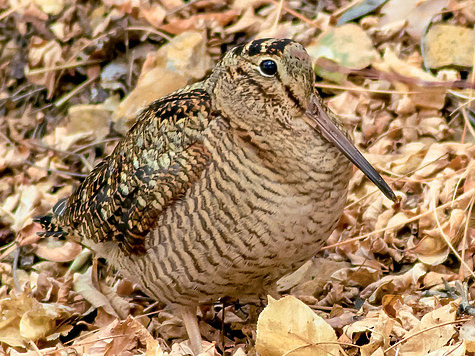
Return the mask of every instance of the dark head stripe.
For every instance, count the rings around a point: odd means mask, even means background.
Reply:
[[[241,56],[242,52],[244,48],[244,44],[242,45],[240,45],[234,48],[233,47],[233,51],[234,55],[239,56]]]
[[[281,54],[283,53],[286,46],[291,43],[296,43],[292,40],[288,39],[278,39],[280,40],[275,40],[267,47],[266,52],[269,54]]]
[[[269,38],[265,38],[263,39],[255,40],[249,43],[248,48],[248,54],[249,56],[253,56],[259,54],[263,52],[263,44],[264,44],[271,40]]]
[[[261,39],[253,41],[248,45],[248,56],[252,56],[265,53],[271,55],[278,55],[283,53],[285,48],[289,43],[293,43],[294,41],[287,39],[271,39],[267,38],[265,39]]]

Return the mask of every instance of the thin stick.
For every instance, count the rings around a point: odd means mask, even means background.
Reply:
[[[277,27],[282,14],[283,4],[284,4],[284,0],[280,0],[279,4],[277,8],[276,17],[272,28],[272,32],[275,36],[277,28]]]
[[[461,109],[463,118],[464,118],[464,123],[465,127],[469,130],[473,138],[474,137],[475,139],[475,130],[472,126],[468,118],[467,112],[465,107]]]
[[[74,89],[72,91],[65,95],[53,104],[57,107],[59,107],[66,103],[69,99],[75,95],[83,89],[88,85],[97,79],[99,78],[97,77],[92,77],[81,84]]]
[[[423,92],[421,91],[407,91],[385,90],[381,90],[364,88],[357,86],[351,87],[321,83],[315,83],[315,86],[320,88],[324,88],[340,90],[349,91],[362,92],[366,92],[384,94],[419,94]]]
[[[424,329],[417,332],[416,333],[406,337],[403,339],[397,342],[393,345],[384,351],[384,354],[388,353],[391,349],[392,350],[398,346],[402,343],[410,339],[411,338],[421,334],[427,331],[438,328],[439,327],[458,323],[465,322],[472,320],[472,318],[464,318],[466,319],[462,319],[443,323]]]
[[[465,247],[468,235],[468,230],[470,223],[471,215],[475,199],[475,195],[473,195],[471,200],[469,206],[467,217],[467,220],[465,225],[464,232],[462,240],[462,248],[461,257],[464,262],[465,260],[465,251],[466,253]],[[460,280],[464,280],[464,271],[462,267],[463,266],[461,266],[459,274],[460,278]]]
[[[309,19],[295,11],[285,6],[282,6],[283,10],[297,18],[311,26],[316,28],[320,29],[320,26],[319,26],[313,21]],[[279,6],[279,4],[277,1],[273,0],[265,0],[266,2],[271,3],[277,6]]]
[[[365,238],[371,236],[390,230],[395,229],[408,223],[419,220],[420,218],[428,215],[433,213],[432,209],[413,217],[409,219],[402,223],[398,225],[387,227],[364,234],[360,236],[343,241],[330,245],[324,247],[320,250],[325,250],[347,244],[355,242]],[[467,197],[475,192],[475,188],[473,188],[468,191],[462,194],[456,199],[439,206],[434,209],[437,210],[445,208],[451,205],[457,201]]]
[[[24,7],[28,5],[29,5],[30,2],[26,2],[24,3],[19,5],[15,7],[13,7],[7,10],[1,14],[0,15],[0,21],[1,21],[5,18],[9,16],[16,11],[19,10]]]
[[[80,61],[54,66],[43,68],[39,68],[27,71],[25,75],[33,75],[40,74],[48,72],[60,70],[72,68],[80,66],[94,64],[101,63],[101,60],[83,60],[85,61]]]
[[[130,27],[126,27],[125,30],[130,31],[138,31],[149,32],[158,35],[162,37],[169,42],[172,41],[172,37],[168,36],[167,34],[163,32],[150,27],[134,26],[128,26]]]
[[[436,200],[435,202],[435,197],[434,195],[434,199],[431,200],[431,205],[433,205],[432,211],[434,215],[436,222],[437,225],[440,231],[442,237],[445,242],[454,255],[459,259],[462,265],[469,270],[471,275],[475,278],[475,274],[462,258],[455,248],[453,246],[449,239],[449,238],[445,233],[442,228],[438,217],[437,212],[434,208],[435,208]],[[471,201],[473,201],[474,197],[474,195],[472,195]],[[471,217],[467,217],[468,220]]]

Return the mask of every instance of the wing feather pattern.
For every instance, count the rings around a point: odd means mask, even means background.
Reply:
[[[155,227],[160,214],[183,196],[186,192],[198,179],[211,160],[210,153],[200,140],[201,134],[211,119],[210,97],[205,90],[195,89],[175,93],[154,102],[139,115],[137,122],[118,144],[111,155],[99,164],[94,169],[65,203],[60,201],[53,211],[53,216],[47,228],[62,231],[69,235],[75,235],[80,241],[84,238],[99,242],[116,240],[126,252],[141,254],[145,252],[145,237]]]

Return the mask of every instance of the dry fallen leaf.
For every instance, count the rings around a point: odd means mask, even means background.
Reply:
[[[122,101],[114,112],[112,117],[116,129],[123,132],[127,132],[127,129],[135,119],[138,112],[149,103],[186,85],[191,81],[201,79],[212,64],[210,56],[206,51],[206,38],[201,32],[186,32],[177,36],[170,42],[159,49],[156,54],[149,55],[144,65],[136,88]]]
[[[432,20],[433,16],[439,12],[448,5],[449,1],[447,0],[431,0],[427,1],[413,0],[390,0],[380,9],[383,16],[380,23],[381,26],[385,26],[389,24],[401,21],[407,21],[406,31],[417,40],[421,38],[428,23]]]
[[[285,355],[299,356],[321,354],[338,355],[338,346],[335,344],[337,340],[335,332],[324,320],[312,311],[309,307],[299,300],[292,296],[288,296],[275,301],[270,295],[268,298],[268,305],[262,312],[259,317],[257,325],[257,331],[256,350],[263,356],[280,356]]]
[[[65,126],[67,136],[79,134],[88,135],[93,135],[96,139],[101,140],[109,133],[109,127],[111,112],[105,109],[102,104],[95,105],[87,104],[83,104],[79,105],[70,106],[69,113],[69,121]]]
[[[423,50],[424,63],[429,68],[437,68],[450,65],[470,67],[473,65],[473,60],[475,44],[475,32],[469,28],[441,23],[432,26],[424,37],[423,42],[424,43]]]
[[[402,355],[412,356],[425,355],[431,352],[439,349],[446,345],[456,331],[454,325],[450,324],[446,325],[439,325],[449,322],[455,321],[458,305],[454,302],[450,302],[450,303],[433,311],[430,312],[423,316],[419,324],[408,333],[407,337],[414,335],[401,345],[399,349]],[[432,328],[437,325],[439,327]]]
[[[342,81],[347,76],[342,73],[329,72],[318,64],[318,59],[322,57],[333,61],[347,68],[356,69],[361,69],[371,64],[380,57],[374,48],[371,40],[365,32],[356,24],[351,23],[335,28],[330,28],[326,31],[322,32],[310,45],[306,47],[310,55],[315,61],[314,70],[321,76],[330,80]]]
[[[67,241],[55,247],[49,246],[49,241],[43,241],[45,240],[39,242],[36,246],[35,254],[39,257],[50,261],[59,262],[70,262],[81,252],[82,248],[79,244],[73,242]]]
[[[99,290],[93,285],[92,276],[92,266],[83,274],[75,273],[74,290],[90,303],[96,308],[102,308],[109,314],[115,317],[125,318],[130,313],[130,306],[127,301],[117,295],[113,289],[104,284],[100,284],[101,290]]]
[[[472,318],[472,319],[463,325],[460,330],[460,335],[461,337],[464,341],[466,349],[469,352],[475,352],[475,318]]]
[[[240,11],[232,9],[225,12],[219,13],[214,13],[198,14],[189,18],[185,19],[177,19],[168,24],[160,26],[160,29],[169,33],[177,35],[187,31],[199,29],[203,23],[208,22],[213,22],[219,26],[223,26],[227,24],[238,16]]]
[[[73,310],[66,306],[54,303],[40,303],[26,292],[18,295],[11,293],[9,297],[0,299],[0,341],[14,347],[25,347],[29,341],[35,342],[50,335],[57,330],[57,326],[63,321],[73,314]]]
[[[50,68],[58,66],[65,62],[62,53],[62,49],[60,45],[56,40],[46,41],[39,37],[33,37],[30,43],[30,47],[28,54],[29,71],[26,73],[29,80],[33,83],[40,85],[44,85],[48,90],[48,98],[52,97],[54,92],[56,77],[58,72],[54,70],[50,70],[36,74],[32,74],[32,69],[43,68]]]

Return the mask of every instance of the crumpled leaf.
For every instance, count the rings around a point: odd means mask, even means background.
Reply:
[[[6,298],[0,300],[0,341],[14,347],[25,347],[28,341],[35,342],[46,337],[55,331],[60,322],[70,317],[74,313],[71,308],[55,303],[40,303],[26,292],[17,296],[13,294]]]
[[[221,13],[214,13],[198,14],[194,16],[184,19],[177,19],[168,24],[160,26],[160,29],[169,33],[174,34],[180,34],[187,31],[190,31],[199,29],[199,24],[205,22],[214,22],[220,26],[224,26],[234,19],[239,15],[239,11],[235,9],[231,9]]]
[[[130,306],[128,302],[116,294],[113,289],[101,283],[101,291],[94,287],[92,280],[92,267],[89,267],[87,271],[83,274],[77,273],[74,283],[74,290],[80,294],[90,303],[96,308],[102,307],[107,313],[113,316],[124,318],[129,314]]]
[[[455,321],[457,313],[458,304],[455,302],[450,302],[449,304],[432,311],[423,316],[419,324],[409,332],[407,336],[414,335],[401,345],[400,350],[401,354],[409,356],[425,355],[430,352],[435,351],[445,346],[452,337],[456,331],[454,325],[440,325],[447,322]],[[434,328],[432,327],[439,325],[441,326]],[[425,332],[420,333],[423,329]]]
[[[69,262],[73,260],[80,253],[82,249],[81,245],[70,241],[63,242],[58,246],[53,247],[49,245],[48,239],[39,242],[36,247],[35,254],[39,257],[50,261],[59,262]]]
[[[43,196],[42,192],[39,190],[37,185],[25,185],[19,187],[19,192],[14,195],[10,195],[0,206],[0,212],[6,215],[2,219],[8,220],[13,231],[18,232],[27,225],[31,223],[31,219],[34,214],[34,209],[38,203],[39,203]]]
[[[268,299],[268,305],[262,312],[259,317],[257,325],[257,331],[256,350],[263,356],[280,356],[286,353],[290,355],[301,356],[306,355],[325,354],[338,355],[338,346],[334,344],[337,340],[335,332],[324,320],[316,314],[305,304],[293,296],[289,296],[276,300],[269,296]]]
[[[74,342],[71,347],[81,354],[96,355],[105,355],[110,356],[122,354],[126,354],[135,348],[140,344],[146,346],[146,356],[161,356],[165,355],[159,344],[142,324],[129,315],[125,320],[121,321],[117,319],[100,329],[96,333],[92,333],[85,337]]]
[[[33,37],[30,42],[28,57],[29,69],[26,74],[29,80],[33,83],[40,85],[44,85],[48,90],[48,99],[51,99],[54,93],[56,76],[58,72],[54,70],[50,70],[36,74],[32,74],[31,70],[39,67],[51,68],[63,64],[65,59],[63,58],[61,46],[56,40],[46,41],[39,37]]]
[[[312,281],[314,285],[321,285],[322,289],[327,282],[332,274],[337,271],[350,265],[346,262],[339,262],[324,258],[317,257],[315,259],[308,261],[297,270],[292,273],[285,276],[277,282],[277,290],[280,292],[288,291],[294,288],[297,288],[307,282]]]
[[[437,81],[437,79],[430,74],[426,72],[420,67],[399,59],[395,52],[388,48],[387,48],[383,56],[383,61],[372,64],[377,69],[386,72],[394,72],[408,78],[415,78],[414,84],[407,84],[395,83],[398,89],[408,91],[408,96],[413,102],[417,106],[439,110],[443,108],[445,104],[446,87],[425,87],[417,84],[417,80],[421,80],[429,82]]]
[[[41,10],[47,14],[54,15],[58,15],[63,9],[65,4],[65,0],[34,0],[34,2]]]
[[[388,275],[371,284],[361,292],[361,297],[366,298],[371,293],[368,299],[371,304],[379,303],[385,294],[401,294],[408,291],[412,287],[416,286],[420,278],[427,273],[427,266],[421,263],[416,263],[410,270],[400,275]]]
[[[407,21],[406,31],[417,40],[421,38],[426,27],[436,13],[438,13],[448,5],[448,0],[431,0],[427,1],[413,0],[390,0],[382,7],[381,12],[383,15],[379,26],[383,26],[403,20]]]
[[[420,261],[430,265],[437,265],[443,263],[448,256],[450,250],[442,234],[446,237],[453,246],[456,246],[465,226],[466,216],[464,211],[460,209],[453,209],[450,214],[449,218],[445,221],[441,221],[442,232],[437,226],[432,229],[421,231],[422,239],[420,243],[414,249]]]

